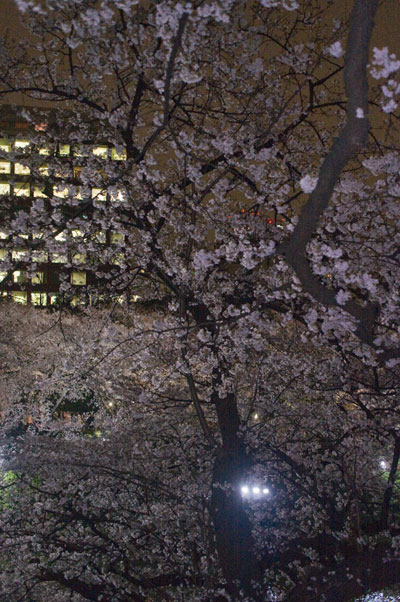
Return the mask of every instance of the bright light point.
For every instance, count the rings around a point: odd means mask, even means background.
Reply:
[[[270,492],[268,488],[263,488],[263,491],[262,491],[264,495],[268,495]]]
[[[260,492],[260,488],[258,487],[253,487],[253,494],[258,495]]]
[[[258,417],[258,413],[255,413],[253,417],[254,417],[254,420],[258,420],[259,416]]]
[[[380,463],[380,466],[382,470],[385,470],[387,467],[387,465],[385,461],[383,459]]]
[[[108,406],[111,407],[113,407],[113,402],[109,402]]]
[[[245,496],[249,494],[249,487],[246,485],[245,485],[241,487],[241,492],[243,496]]]

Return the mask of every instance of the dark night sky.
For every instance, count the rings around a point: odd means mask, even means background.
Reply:
[[[378,12],[378,16],[376,22],[376,30],[373,43],[379,47],[388,46],[390,50],[400,55],[400,0],[384,0]],[[5,29],[9,28],[12,33],[21,33],[21,19],[14,0],[0,0],[0,33],[3,33]],[[336,3],[340,10],[344,9],[350,11],[352,4],[352,0],[336,0]]]
[[[382,4],[378,11],[372,44],[378,47],[388,46],[390,51],[400,57],[400,0],[382,0]],[[24,35],[23,22],[23,18],[18,11],[15,0],[0,0],[0,37],[8,30],[12,36],[22,39]],[[343,16],[343,13],[351,11],[353,0],[335,0],[334,8],[329,11],[330,15],[334,14],[334,10],[338,10],[338,17]],[[15,94],[13,101],[17,104],[27,104],[26,98],[17,98]],[[30,101],[29,104],[36,104],[36,101]],[[8,97],[7,104],[12,100]],[[325,0],[321,0],[322,5]],[[244,3],[248,0],[242,0]]]

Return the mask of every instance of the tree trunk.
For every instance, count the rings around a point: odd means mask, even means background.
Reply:
[[[265,602],[266,598],[261,592],[257,591],[260,587],[262,573],[257,559],[254,552],[254,545],[250,521],[246,513],[240,489],[250,465],[250,461],[246,453],[245,447],[239,431],[240,422],[233,394],[223,399],[214,399],[223,441],[222,447],[217,454],[214,466],[211,503],[211,514],[214,526],[217,550],[220,564],[227,586],[227,590],[233,600],[238,600],[242,594],[248,600]]]

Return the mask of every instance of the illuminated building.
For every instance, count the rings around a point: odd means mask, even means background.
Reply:
[[[0,110],[0,200],[3,216],[11,208],[15,215],[20,211],[29,211],[33,203],[41,199],[51,210],[52,198],[62,202],[67,196],[71,201],[71,187],[78,207],[85,206],[87,197],[94,204],[110,203],[117,199],[122,200],[123,192],[112,186],[101,188],[101,171],[94,172],[99,174],[99,182],[88,190],[86,185],[85,200],[81,195],[81,177],[82,169],[88,159],[95,157],[100,166],[100,170],[105,170],[107,163],[124,162],[125,156],[110,145],[101,142],[76,145],[70,140],[61,138],[58,143],[48,144],[40,142],[41,136],[54,121],[61,121],[60,116],[67,122],[71,116],[68,112],[39,109],[36,121],[23,120],[11,108],[3,106]],[[87,268],[94,246],[123,247],[124,234],[107,227],[84,238],[78,227],[62,228],[53,232],[50,245],[41,229],[28,231],[17,227],[4,227],[0,223],[0,294],[3,299],[11,299],[19,303],[40,306],[49,306],[65,300],[60,293],[63,282],[70,284],[68,303],[79,303],[90,304],[102,299],[99,293],[93,293],[99,281],[95,271]],[[284,227],[285,219],[281,216],[265,215],[256,208],[241,208],[236,214],[248,230],[261,227]],[[135,290],[125,290],[120,297],[117,292],[114,300],[134,302],[141,296],[141,302],[145,304],[139,279],[135,280]],[[117,271],[118,261],[116,257],[112,260],[114,273]],[[232,222],[233,215],[227,214],[226,220]],[[116,197],[109,196],[112,188]],[[68,236],[74,244],[68,245]]]
[[[42,198],[44,203],[50,202],[53,195],[59,198],[66,194],[63,174],[50,173],[48,164],[50,156],[70,166],[70,181],[76,188],[76,198],[80,200],[80,175],[79,158],[83,156],[82,148],[71,144],[67,140],[51,147],[38,145],[33,142],[36,133],[45,128],[47,124],[40,122],[33,127],[28,121],[23,121],[11,108],[2,106],[0,117],[0,200],[3,216],[11,206],[14,211],[28,209],[34,200]],[[39,231],[27,233],[14,228],[12,233],[0,222],[0,294],[3,299],[8,298],[23,304],[31,303],[37,306],[54,305],[59,298],[60,283],[64,280],[69,281],[76,293],[74,300],[80,299],[87,303],[90,299],[82,293],[94,282],[95,277],[91,271],[81,267],[87,260],[86,253],[71,252],[58,252],[53,244],[53,250],[49,250],[47,245],[41,244],[43,233]],[[117,153],[116,149],[106,144],[91,145],[87,144],[84,153],[90,153],[105,161],[124,161],[124,156]],[[121,241],[122,235],[107,229],[97,233],[97,241],[105,245]],[[82,233],[77,229],[59,231],[54,238],[55,244],[63,242],[69,236],[78,240]],[[106,191],[94,187],[90,189],[92,197],[100,201],[109,199]],[[52,111],[48,111],[47,117],[51,120]]]

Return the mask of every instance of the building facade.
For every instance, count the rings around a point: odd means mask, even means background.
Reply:
[[[33,203],[41,199],[48,205],[54,197],[70,196],[71,191],[65,187],[65,177],[68,173],[68,184],[74,188],[77,203],[82,202],[80,177],[81,165],[90,154],[101,160],[105,165],[109,162],[124,161],[126,157],[108,144],[87,144],[84,148],[72,145],[68,140],[55,144],[43,145],[37,143],[38,132],[46,128],[46,121],[39,121],[35,124],[20,117],[10,107],[0,107],[0,201],[2,217],[0,223],[0,296],[2,300],[9,299],[22,304],[32,304],[36,306],[50,306],[61,302],[62,283],[68,283],[75,293],[72,298],[73,305],[78,302],[91,303],[91,297],[86,292],[94,282],[95,277],[92,271],[84,268],[89,259],[86,252],[64,252],[66,238],[72,237],[78,244],[83,235],[77,228],[61,230],[55,234],[51,246],[44,240],[45,234],[39,230],[26,232],[17,225],[10,227],[9,210],[15,215],[22,212],[28,213]],[[96,233],[96,242],[105,245],[114,245],[123,242],[123,234],[106,227]],[[111,200],[107,190],[91,186],[90,195],[99,202]],[[59,174],[50,166],[54,163],[61,167]],[[51,119],[52,111],[45,117]]]

